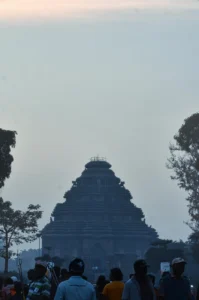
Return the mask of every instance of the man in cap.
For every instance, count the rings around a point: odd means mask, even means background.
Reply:
[[[163,279],[160,286],[160,290],[159,293],[161,298],[165,300],[190,300],[192,299],[190,283],[187,277],[183,276],[185,269],[186,261],[182,258],[174,258],[172,262],[172,276],[168,276]]]
[[[134,264],[134,268],[135,274],[126,282],[123,293],[122,298],[122,300],[152,300],[156,299],[156,298],[152,282],[151,281],[147,275],[148,267],[148,266],[145,260],[141,259],[137,260]]]
[[[32,283],[30,285],[27,297],[26,299],[29,300],[49,300],[51,287],[50,283],[47,277],[46,278],[47,267],[47,263],[42,261],[37,261],[35,265],[34,274],[34,279]]]
[[[92,284],[82,278],[84,271],[85,266],[83,260],[76,258],[70,263],[69,268],[70,275],[71,275],[69,279],[59,284],[54,300],[96,300],[96,297],[95,290]]]

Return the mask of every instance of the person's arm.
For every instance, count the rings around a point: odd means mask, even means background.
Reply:
[[[129,285],[127,282],[124,287],[124,288],[122,296],[122,300],[130,300],[130,292]]]
[[[100,296],[100,300],[108,300],[108,292],[107,285],[106,285],[103,290],[101,295]]]

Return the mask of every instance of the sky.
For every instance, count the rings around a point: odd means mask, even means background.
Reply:
[[[72,181],[78,177],[91,157],[99,155],[107,158],[117,176],[124,180],[133,197],[133,202],[144,211],[147,223],[157,230],[161,238],[186,239],[191,231],[184,223],[189,220],[185,193],[170,178],[171,172],[165,167],[169,152],[169,144],[186,117],[198,111],[199,77],[199,64],[198,60],[199,42],[197,38],[199,25],[199,1],[177,0],[169,1],[161,0],[129,1],[113,0],[107,1],[85,0],[67,1],[43,0],[39,1],[27,0],[0,0],[0,119],[2,128],[18,131],[16,148],[12,151],[14,158],[11,176],[0,193],[3,198],[12,202],[15,208],[25,209],[30,203],[40,204],[44,212],[40,225],[40,229],[49,221],[51,213],[57,202],[62,202],[64,193],[71,187]],[[30,247],[38,247],[37,242]]]

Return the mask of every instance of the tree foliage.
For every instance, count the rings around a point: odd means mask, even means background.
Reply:
[[[150,266],[150,272],[154,272],[155,273],[159,271],[160,271],[160,263],[163,262],[170,262],[176,257],[183,257],[184,259],[184,251],[181,249],[167,249],[164,247],[151,247],[147,252],[146,251],[145,258],[147,262]]]
[[[11,131],[0,129],[0,188],[2,188],[7,177],[8,179],[11,173],[11,165],[13,161],[13,157],[11,154],[11,148],[14,147],[15,147],[16,141],[16,133],[15,131]]]
[[[172,240],[165,239],[167,240],[162,239],[158,239],[155,241],[150,245],[155,246],[166,248],[167,248],[168,245],[172,243]]]
[[[37,239],[38,229],[38,221],[42,216],[42,212],[40,209],[40,205],[29,205],[26,211],[16,210],[12,209],[12,203],[8,201],[4,201],[1,197],[0,199],[0,233],[4,242],[4,246],[5,250],[4,252],[5,264],[5,272],[9,271],[8,270],[8,261],[10,257],[9,252],[13,244],[19,245],[25,242],[32,242]]]
[[[171,176],[172,180],[176,180],[180,188],[184,189],[188,194],[187,198],[188,204],[189,212],[191,219],[189,225],[194,232],[199,232],[199,112],[186,119],[176,135],[174,137],[174,143],[170,147],[170,153],[171,155],[168,161],[167,167],[175,172],[173,176]]]
[[[199,263],[199,227],[198,230],[194,230],[190,236],[189,239],[190,243],[191,241],[190,245],[191,243],[192,254],[196,262]]]

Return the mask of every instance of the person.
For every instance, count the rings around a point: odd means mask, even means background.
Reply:
[[[51,286],[50,299],[53,300],[55,296],[58,284],[60,283],[60,279],[61,269],[59,266],[54,266],[52,271],[53,275],[51,278]]]
[[[27,273],[27,275],[29,283],[30,285],[34,280],[35,274],[35,270],[34,269],[30,269]]]
[[[14,283],[19,282],[18,278],[16,276],[12,276],[11,278],[13,282]]]
[[[22,283],[17,281],[15,281],[14,284],[15,293],[12,295],[11,294],[10,300],[23,300],[23,292]]]
[[[0,277],[0,300],[2,300],[2,295],[3,281],[3,277]]]
[[[159,290],[160,297],[165,300],[191,300],[192,298],[191,289],[189,281],[187,277],[183,276],[185,269],[186,261],[182,258],[175,258],[172,262],[172,275],[170,276],[166,276],[166,277],[162,279]]]
[[[64,281],[69,279],[70,275],[67,269],[64,268],[62,269],[61,270],[60,282]]]
[[[35,272],[35,270],[34,269],[30,269],[27,273],[27,277],[29,282],[28,283],[24,285],[24,294],[25,298],[27,297],[29,290],[30,286],[34,280]]]
[[[69,279],[60,283],[57,289],[56,295],[55,296],[55,300],[96,300],[95,290],[92,284],[82,278],[84,271],[85,266],[83,260],[78,258],[77,258],[72,261],[71,262],[69,266],[69,271],[71,275]]]
[[[123,275],[120,269],[118,268],[112,268],[110,272],[110,280],[111,282],[106,285],[103,290],[102,294],[104,299],[107,300],[121,300],[124,287],[123,279]]]
[[[153,273],[149,273],[148,276],[151,281],[154,288],[155,293],[156,297],[157,300],[159,296],[158,290],[155,285],[156,278],[154,274]]]
[[[151,281],[147,275],[148,267],[148,266],[145,260],[142,259],[138,259],[134,264],[134,269],[135,273],[133,277],[127,281],[124,287],[122,298],[122,300],[152,300],[156,299],[156,298],[153,286]]]
[[[105,276],[104,275],[100,275],[97,280],[95,289],[96,291],[96,295],[97,299],[100,299],[102,293],[104,288],[106,285],[107,283],[108,285],[109,281],[107,281]]]
[[[49,281],[45,275],[47,270],[47,265],[46,263],[41,261],[37,261],[35,265],[34,273],[34,277],[32,283],[30,284],[28,294],[26,299],[29,300],[48,300],[50,299],[50,295],[51,285]]]
[[[0,300],[2,300],[2,295],[3,281],[3,277],[0,277]]]
[[[6,278],[4,281],[4,287],[2,289],[2,299],[5,300],[9,300],[13,293],[14,289],[14,285],[13,280],[9,277],[10,278]]]

